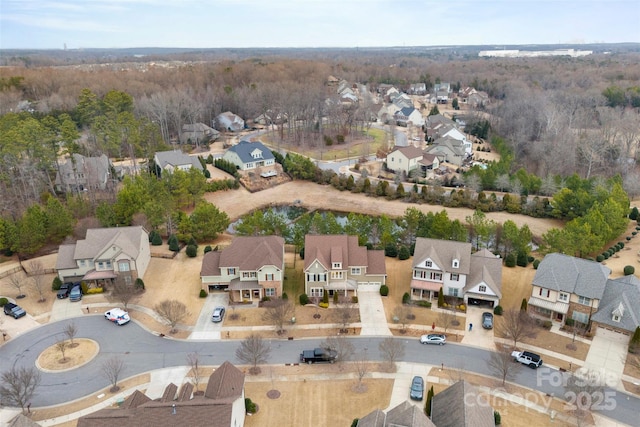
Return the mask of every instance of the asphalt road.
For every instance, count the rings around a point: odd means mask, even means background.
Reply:
[[[57,373],[42,373],[42,383],[32,401],[34,407],[53,405],[68,402],[93,393],[110,385],[101,372],[102,363],[117,354],[125,363],[122,378],[157,369],[186,365],[187,353],[199,352],[201,365],[218,365],[226,361],[238,363],[234,355],[240,341],[229,340],[219,341],[186,341],[164,338],[151,334],[134,322],[121,327],[106,321],[102,315],[83,317],[74,321],[78,329],[77,338],[91,338],[100,344],[100,351],[94,360],[79,368]],[[459,369],[486,375],[495,375],[487,365],[492,352],[449,342],[446,346],[427,346],[419,344],[417,339],[395,338],[405,343],[404,361]],[[58,322],[49,323],[13,339],[0,348],[0,370],[4,372],[14,366],[32,367],[40,353],[63,336],[63,330],[69,319]],[[514,369],[518,373],[512,382],[559,397],[567,395],[562,383],[567,375],[545,367],[535,370],[517,364]],[[631,425],[637,425],[637,415],[640,410],[640,398],[611,389],[605,389],[605,397],[600,412],[612,419]],[[297,363],[301,351],[317,346],[323,339],[283,340],[269,340],[271,348],[270,364]],[[366,354],[366,358],[372,361],[384,360],[378,347],[383,337],[351,337],[357,354]]]

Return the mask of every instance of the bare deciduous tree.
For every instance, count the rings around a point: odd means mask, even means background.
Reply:
[[[70,344],[71,343],[62,337],[56,341],[55,346],[57,350],[61,352],[62,356],[62,360],[59,362],[64,363],[67,361],[65,354],[66,350],[69,348]]]
[[[42,302],[46,301],[45,293],[46,287],[44,278],[44,267],[40,261],[31,261],[28,265],[28,269],[31,275],[31,285],[34,291],[38,293],[39,297],[38,302]]]
[[[12,369],[3,373],[1,377],[2,381],[0,385],[0,397],[4,405],[11,405],[20,406],[23,412],[27,404],[33,396],[41,381],[41,377],[40,373],[36,367],[13,367]]]
[[[140,290],[136,286],[132,284],[127,284],[122,276],[119,276],[115,281],[112,289],[111,296],[121,303],[122,303],[125,310],[133,298],[140,294]]]
[[[405,305],[404,304],[395,307],[392,314],[393,316],[393,321],[401,324],[401,333],[406,333],[406,326],[413,317],[413,312],[411,306]]]
[[[69,347],[72,348],[76,347],[75,342],[74,344],[74,339],[77,334],[77,327],[75,324],[75,322],[71,321],[65,326],[64,331],[65,335],[66,335],[70,342],[70,343]]]
[[[348,332],[348,327],[350,323],[354,320],[357,314],[353,306],[350,302],[346,301],[341,301],[333,310],[333,316],[336,322],[341,325],[340,333],[344,333]]]
[[[366,391],[366,387],[363,383],[363,379],[369,371],[369,359],[365,350],[353,363],[355,372],[358,378],[358,382],[355,388],[356,391],[361,393]]]
[[[498,329],[500,333],[506,336],[513,341],[513,347],[515,348],[518,342],[524,338],[535,336],[535,323],[529,314],[524,311],[516,309],[511,309],[504,311],[503,318]]]
[[[262,364],[267,362],[271,351],[267,343],[258,335],[252,334],[241,342],[240,345],[236,351],[236,358],[241,361],[252,365],[249,372],[254,375],[260,373],[260,368],[256,365]]]
[[[102,363],[102,373],[105,378],[110,382],[112,386],[109,392],[117,392],[120,388],[117,384],[120,376],[123,370],[125,365],[123,360],[118,356],[114,356]]]
[[[510,348],[500,345],[498,345],[497,351],[491,353],[488,365],[490,369],[496,376],[502,380],[502,385],[504,386],[506,382],[512,380],[515,375],[513,359],[511,355]]]
[[[404,341],[396,339],[392,337],[388,337],[381,341],[379,345],[379,349],[381,353],[386,366],[387,372],[396,372],[396,361],[400,359],[404,356],[405,352],[405,345]]]
[[[263,315],[263,320],[272,324],[273,324],[276,329],[276,333],[280,335],[284,332],[284,323],[292,319],[295,313],[295,307],[286,299],[280,298],[270,301],[266,304],[267,308]]]
[[[195,392],[198,393],[199,389],[200,377],[202,373],[199,358],[199,356],[197,352],[193,353],[189,353],[187,356],[187,361],[190,368],[189,376],[195,388]]]
[[[337,351],[337,359],[338,363],[347,361],[351,359],[355,353],[355,349],[353,345],[345,336],[341,335],[329,337],[321,343],[320,347],[329,349]]]
[[[569,403],[575,407],[575,413],[578,426],[582,425],[594,405],[602,404],[603,400],[605,385],[604,377],[598,372],[584,369],[568,377],[565,388],[565,398]]]
[[[443,329],[446,334],[447,330],[453,326],[457,320],[455,313],[449,310],[441,310],[438,315],[438,322]]]
[[[164,300],[154,306],[154,309],[160,317],[168,323],[171,328],[170,333],[175,333],[177,324],[189,315],[187,308],[182,302],[175,300]]]
[[[15,273],[11,275],[10,275],[8,279],[9,284],[15,288],[17,289],[19,298],[24,297],[24,292],[23,294],[22,288],[25,284],[26,283],[19,273]]]

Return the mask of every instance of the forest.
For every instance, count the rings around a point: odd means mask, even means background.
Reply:
[[[640,195],[640,50],[637,46],[620,52],[600,53],[580,58],[481,58],[467,54],[423,54],[399,50],[350,53],[345,50],[320,55],[255,52],[245,56],[236,53],[199,61],[180,54],[155,55],[144,60],[74,61],[68,64],[38,65],[28,61],[5,61],[0,73],[0,246],[29,254],[45,243],[60,241],[69,224],[99,222],[106,226],[134,220],[132,215],[113,214],[119,194],[113,188],[107,192],[90,191],[88,195],[60,195],[53,184],[61,158],[73,153],[92,155],[106,154],[113,159],[137,158],[152,159],[155,152],[178,145],[184,124],[203,123],[210,125],[218,114],[229,110],[249,122],[261,115],[269,116],[280,131],[277,136],[301,146],[348,140],[367,130],[380,105],[376,103],[379,85],[388,83],[406,92],[412,83],[425,83],[427,89],[440,82],[450,82],[457,87],[469,86],[488,93],[492,102],[483,108],[461,110],[468,127],[489,122],[487,139],[499,145],[507,159],[484,170],[472,170],[464,180],[475,193],[509,186],[517,196],[536,193],[552,196],[556,206],[566,206],[578,190],[589,195],[579,209],[584,215],[594,203],[605,203],[608,199],[597,192],[603,189],[609,194],[622,188],[626,195],[614,197],[620,201]],[[176,195],[172,206],[183,209],[185,197],[191,207],[197,206],[202,190],[201,182],[192,179],[190,184],[167,183],[163,191]],[[327,83],[329,75],[344,80],[370,95],[361,97],[359,102],[346,108],[339,101],[335,88]],[[16,238],[28,211],[33,217],[21,227],[39,220],[48,228],[38,244]],[[570,208],[558,216],[570,220],[579,216]],[[51,209],[50,218],[63,218],[63,226],[43,217]],[[163,224],[173,216],[163,211]],[[188,152],[196,148],[188,144],[180,148]],[[182,231],[193,229],[185,221]],[[124,182],[117,188],[134,188]]]

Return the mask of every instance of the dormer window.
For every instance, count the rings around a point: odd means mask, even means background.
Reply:
[[[620,322],[621,317],[617,315],[614,314],[612,317],[612,320],[615,322]]]
[[[624,307],[622,303],[619,303],[618,307],[612,312],[612,320],[616,322],[620,322],[621,317],[622,318],[624,311]]]
[[[334,262],[333,264],[332,262],[332,269],[341,269],[341,263]]]
[[[454,259],[452,263],[452,267],[455,268],[459,268],[459,260],[455,259]]]
[[[432,265],[433,265],[431,261],[429,261],[429,260],[425,262],[425,266],[428,267],[432,267]]]

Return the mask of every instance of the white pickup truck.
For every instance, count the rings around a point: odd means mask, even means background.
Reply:
[[[514,359],[514,361],[521,363],[528,366],[533,369],[535,369],[541,366],[543,362],[540,356],[534,353],[526,351],[521,352],[519,351],[514,351],[510,354]]]

